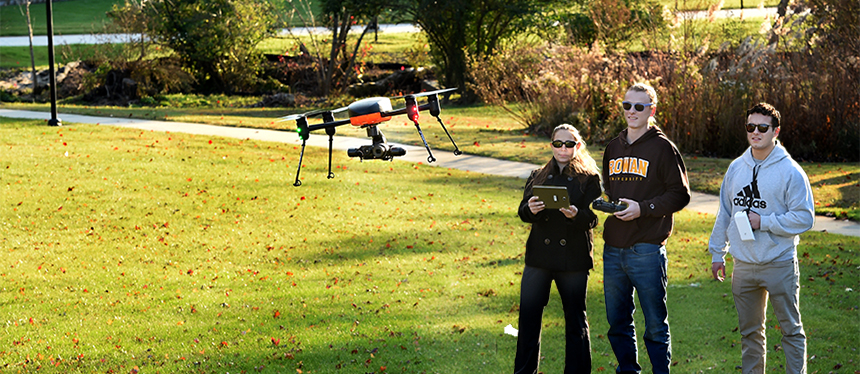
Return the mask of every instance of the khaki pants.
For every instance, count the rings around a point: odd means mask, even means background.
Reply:
[[[760,265],[735,260],[732,276],[732,291],[739,318],[739,330],[742,335],[742,373],[747,374],[765,373],[766,352],[765,317],[767,300],[770,299],[783,336],[781,341],[786,358],[786,374],[807,374],[807,362],[806,337],[802,324],[799,306],[799,268],[796,260],[778,262]]]

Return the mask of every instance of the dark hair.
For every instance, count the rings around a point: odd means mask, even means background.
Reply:
[[[770,104],[763,102],[757,104],[751,108],[746,112],[747,117],[752,114],[756,113],[772,117],[771,124],[775,127],[780,127],[780,122],[781,116],[779,111],[775,107]]]

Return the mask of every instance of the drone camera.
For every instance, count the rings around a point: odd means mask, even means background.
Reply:
[[[349,157],[357,157],[363,160],[366,159],[371,159],[390,160],[394,157],[404,156],[406,154],[406,150],[400,147],[391,146],[387,144],[379,143],[362,146],[358,148],[352,148],[348,149],[347,153]]]

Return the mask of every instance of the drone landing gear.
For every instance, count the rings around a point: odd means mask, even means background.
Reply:
[[[301,186],[300,175],[303,157],[305,149],[306,141],[307,140],[303,140],[302,145],[299,162],[298,164],[298,168],[295,181],[293,185],[297,187]]]
[[[455,149],[454,149],[453,153],[456,157],[462,154],[462,150],[461,152],[455,142],[439,116],[435,116],[435,117],[442,127],[449,139],[452,143]]]
[[[436,158],[434,157],[430,148],[421,129],[417,120],[412,120],[415,126],[429,155],[427,159],[428,163],[432,163],[436,161]],[[462,154],[462,153],[454,140],[447,129],[439,116],[435,116],[435,117],[442,127],[455,149],[454,149],[453,153],[456,157]]]
[[[433,155],[431,150],[418,123],[417,121],[413,121],[418,132],[420,136],[429,155],[427,159],[428,163],[432,163],[436,161],[436,159]]]
[[[325,130],[327,135],[329,135],[329,151],[328,174],[327,179],[332,179],[336,176],[332,171],[332,156],[333,142],[333,138],[336,132],[336,127],[326,127]],[[326,122],[334,122],[334,116],[333,112],[329,111],[324,113],[323,114],[323,120]]]
[[[300,175],[304,153],[305,152],[306,142],[309,137],[309,129],[306,117],[297,118],[297,126],[299,135],[302,140],[302,145],[298,167],[295,181],[293,185],[297,187],[301,186]]]
[[[313,126],[309,126],[307,120],[308,115],[320,114],[319,112],[302,115],[296,118],[298,132],[300,137],[302,140],[302,145],[296,179],[293,185],[297,187],[301,186],[300,174],[302,166],[303,157],[305,152],[306,142],[310,136],[310,131],[319,129],[318,125]],[[321,112],[323,119],[326,123],[334,123],[335,125],[324,127],[329,137],[329,162],[328,179],[332,179],[336,176],[332,171],[332,160],[333,138],[336,132],[336,126],[340,125],[335,123],[334,112],[342,110],[336,110],[334,111],[329,111]],[[348,121],[343,123],[344,124],[348,123]]]

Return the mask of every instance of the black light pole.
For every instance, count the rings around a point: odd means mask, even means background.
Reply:
[[[49,77],[51,101],[51,118],[48,122],[49,126],[63,126],[60,120],[57,116],[57,109],[56,105],[57,97],[55,71],[55,65],[53,41],[53,30],[52,7],[52,0],[46,0],[47,23],[49,68]]]

